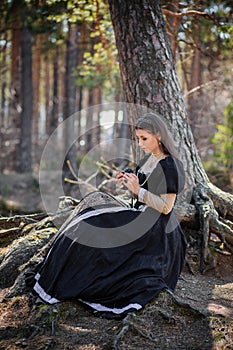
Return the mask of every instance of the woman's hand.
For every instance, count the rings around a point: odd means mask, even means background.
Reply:
[[[124,174],[124,172],[117,172],[116,177],[117,181],[119,184],[123,184]]]
[[[135,196],[138,196],[139,189],[140,189],[138,177],[135,174],[131,173],[124,173],[123,176],[123,182],[124,186],[128,188]]]

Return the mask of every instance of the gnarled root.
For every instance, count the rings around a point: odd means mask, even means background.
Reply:
[[[211,184],[207,187],[199,183],[195,188],[193,194],[194,203],[198,214],[199,226],[199,236],[201,240],[200,249],[200,269],[203,273],[211,267],[215,267],[215,260],[213,255],[211,256],[209,245],[210,240],[213,233],[217,236],[226,249],[233,255],[233,223],[231,220],[233,217],[233,196],[218,189]]]

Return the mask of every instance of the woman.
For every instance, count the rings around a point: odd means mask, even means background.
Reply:
[[[107,194],[97,192],[89,195],[82,200],[75,211],[63,226],[46,257],[37,269],[32,283],[34,292],[44,301],[51,304],[66,300],[78,300],[107,317],[117,315],[121,317],[130,310],[138,310],[158,295],[163,289],[174,290],[184,262],[186,242],[173,209],[177,194],[184,188],[184,171],[175,151],[175,146],[171,136],[165,124],[157,114],[148,113],[138,120],[135,129],[136,135],[139,145],[147,154],[136,169],[136,173],[117,172],[117,181],[131,191],[136,200],[134,207],[126,207]]]

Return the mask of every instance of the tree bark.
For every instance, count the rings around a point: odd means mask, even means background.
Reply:
[[[119,60],[123,86],[126,102],[145,106],[153,110],[157,110],[168,123],[170,127],[178,147],[181,151],[182,158],[188,178],[188,187],[193,188],[194,183],[207,181],[207,177],[204,171],[196,149],[192,133],[186,118],[186,110],[175,69],[175,65],[167,36],[162,13],[159,3],[151,0],[138,1],[132,2],[128,0],[124,1],[118,0],[109,0],[110,8],[116,39],[116,43],[119,55]],[[130,114],[131,119],[135,118]]]
[[[209,222],[208,234],[217,228],[225,238],[226,231],[233,235],[231,224],[224,226],[224,219],[231,220],[233,195],[222,195],[224,203],[224,210],[219,206],[218,196],[209,181],[198,155],[191,129],[187,120],[187,114],[176,73],[175,66],[167,35],[161,8],[158,1],[148,0],[139,1],[121,0],[108,0],[115,34],[125,99],[129,104],[129,121],[132,126],[141,113],[140,106],[144,106],[148,109],[158,111],[170,127],[180,153],[186,174],[185,202],[182,196],[183,207],[187,207],[191,200],[198,206],[204,208],[208,207],[211,212],[208,216]],[[210,195],[214,202],[215,208],[212,201],[206,194]],[[205,221],[205,213],[201,219]],[[198,198],[196,204],[194,198]]]

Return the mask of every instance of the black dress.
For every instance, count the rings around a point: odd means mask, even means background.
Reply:
[[[72,215],[63,226],[43,262],[37,268],[33,277],[33,291],[44,301],[51,304],[67,300],[75,300],[80,301],[99,311],[121,314],[133,309],[138,310],[158,295],[161,290],[165,289],[174,290],[184,262],[186,245],[186,241],[173,209],[168,215],[162,214],[157,211],[138,202],[132,207],[126,207],[106,193],[94,192],[85,197],[77,207]],[[137,168],[137,172],[141,183],[145,182],[143,187],[156,194],[173,193],[178,193],[184,188],[184,174],[182,163],[170,155],[161,160],[147,181]]]

